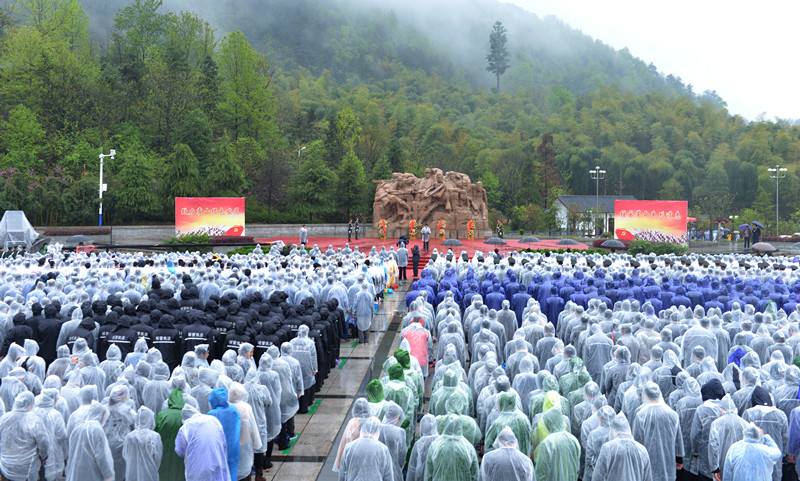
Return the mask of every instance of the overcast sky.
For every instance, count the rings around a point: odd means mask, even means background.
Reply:
[[[576,29],[617,49],[627,47],[633,55],[648,63],[653,62],[662,73],[680,76],[685,84],[692,84],[695,93],[713,89],[727,102],[729,111],[754,121],[762,112],[769,121],[777,117],[787,119],[800,119],[800,60],[797,55],[797,26],[800,19],[800,3],[794,0],[750,2],[707,0],[678,0],[653,2],[644,0],[506,0],[540,16],[554,15]]]

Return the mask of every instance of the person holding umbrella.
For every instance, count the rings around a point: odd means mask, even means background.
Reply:
[[[744,244],[744,248],[746,249],[750,247],[750,243],[752,232],[749,224],[745,224],[744,226],[743,224],[744,229],[743,232]]]
[[[762,227],[763,229],[763,225],[757,222],[752,222],[756,229],[753,229],[752,238],[752,243],[753,245],[757,244],[760,240],[761,232]]]

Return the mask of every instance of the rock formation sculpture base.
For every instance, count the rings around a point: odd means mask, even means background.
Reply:
[[[388,223],[388,233],[391,238],[407,232],[410,220],[416,218],[420,229],[427,223],[432,231],[431,237],[437,237],[436,230],[438,221],[443,218],[446,222],[447,237],[466,237],[467,225],[470,219],[475,220],[475,231],[477,236],[488,229],[488,213],[486,192],[481,183],[473,184],[467,174],[452,172],[443,174],[442,170],[433,168],[425,170],[425,177],[421,179],[410,173],[393,173],[391,180],[382,180],[378,182],[373,207],[373,223],[377,230],[380,219],[386,219]]]

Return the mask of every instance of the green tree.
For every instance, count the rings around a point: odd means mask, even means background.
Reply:
[[[41,156],[46,146],[45,138],[46,133],[42,128],[35,114],[29,109],[23,105],[19,105],[10,112],[8,121],[2,124],[2,144],[7,153],[3,158],[2,165],[11,166],[17,169],[28,168],[37,168],[41,166],[42,160]]]
[[[350,218],[363,212],[366,198],[365,195],[368,190],[367,182],[362,163],[351,149],[345,156],[341,163],[338,172],[338,186],[336,190],[340,210],[345,214],[345,218]]]
[[[117,186],[113,189],[112,204],[113,211],[117,218],[136,223],[142,216],[158,211],[158,197],[154,188],[156,178],[152,160],[143,150],[142,146],[137,143],[132,142],[115,157],[120,164],[116,177]]]
[[[133,3],[121,9],[114,20],[114,24],[118,41],[127,54],[134,56],[139,62],[144,62],[151,48],[160,42],[167,28],[168,20],[166,15],[158,12],[163,0],[134,0]]]
[[[229,197],[239,197],[245,188],[245,175],[240,165],[236,160],[233,147],[229,136],[226,131],[219,141],[213,145],[211,155],[214,161],[210,163],[208,172],[206,174],[206,188],[210,196]]]
[[[227,126],[231,129],[233,137],[247,136],[256,139],[268,148],[279,143],[280,132],[274,118],[276,109],[270,87],[269,66],[264,56],[255,51],[240,31],[236,31],[229,34],[222,40],[218,57],[219,72],[222,79],[221,90],[222,101],[219,105],[219,111]]]
[[[300,170],[294,179],[291,195],[291,205],[299,214],[308,215],[309,220],[313,220],[315,214],[327,214],[335,210],[337,194],[335,190],[338,184],[337,175],[320,156],[314,156],[308,155],[304,161]]]
[[[325,133],[324,142],[325,154],[324,159],[330,168],[334,168],[339,165],[344,157],[350,150],[354,150],[357,141],[361,130],[360,122],[349,107],[343,109],[337,113],[333,120],[329,122],[328,127]]]
[[[165,194],[168,200],[168,204],[174,206],[174,197],[195,197],[200,196],[203,189],[203,184],[198,167],[198,162],[190,147],[185,144],[178,143],[174,147],[164,174],[163,183]]]
[[[485,69],[496,76],[496,93],[500,93],[500,76],[503,75],[510,65],[509,59],[510,55],[507,46],[507,31],[505,27],[500,21],[496,21],[489,38],[489,52],[487,56],[488,65]]]
[[[379,157],[379,159],[373,167],[371,174],[372,180],[387,180],[391,178],[393,171],[388,160],[388,157],[386,155]]]

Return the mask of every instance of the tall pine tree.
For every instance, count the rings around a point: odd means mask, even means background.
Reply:
[[[508,50],[506,46],[507,42],[506,29],[501,21],[496,21],[489,39],[490,41],[490,50],[487,56],[488,65],[486,70],[496,75],[496,93],[500,92],[500,78],[510,66]]]

